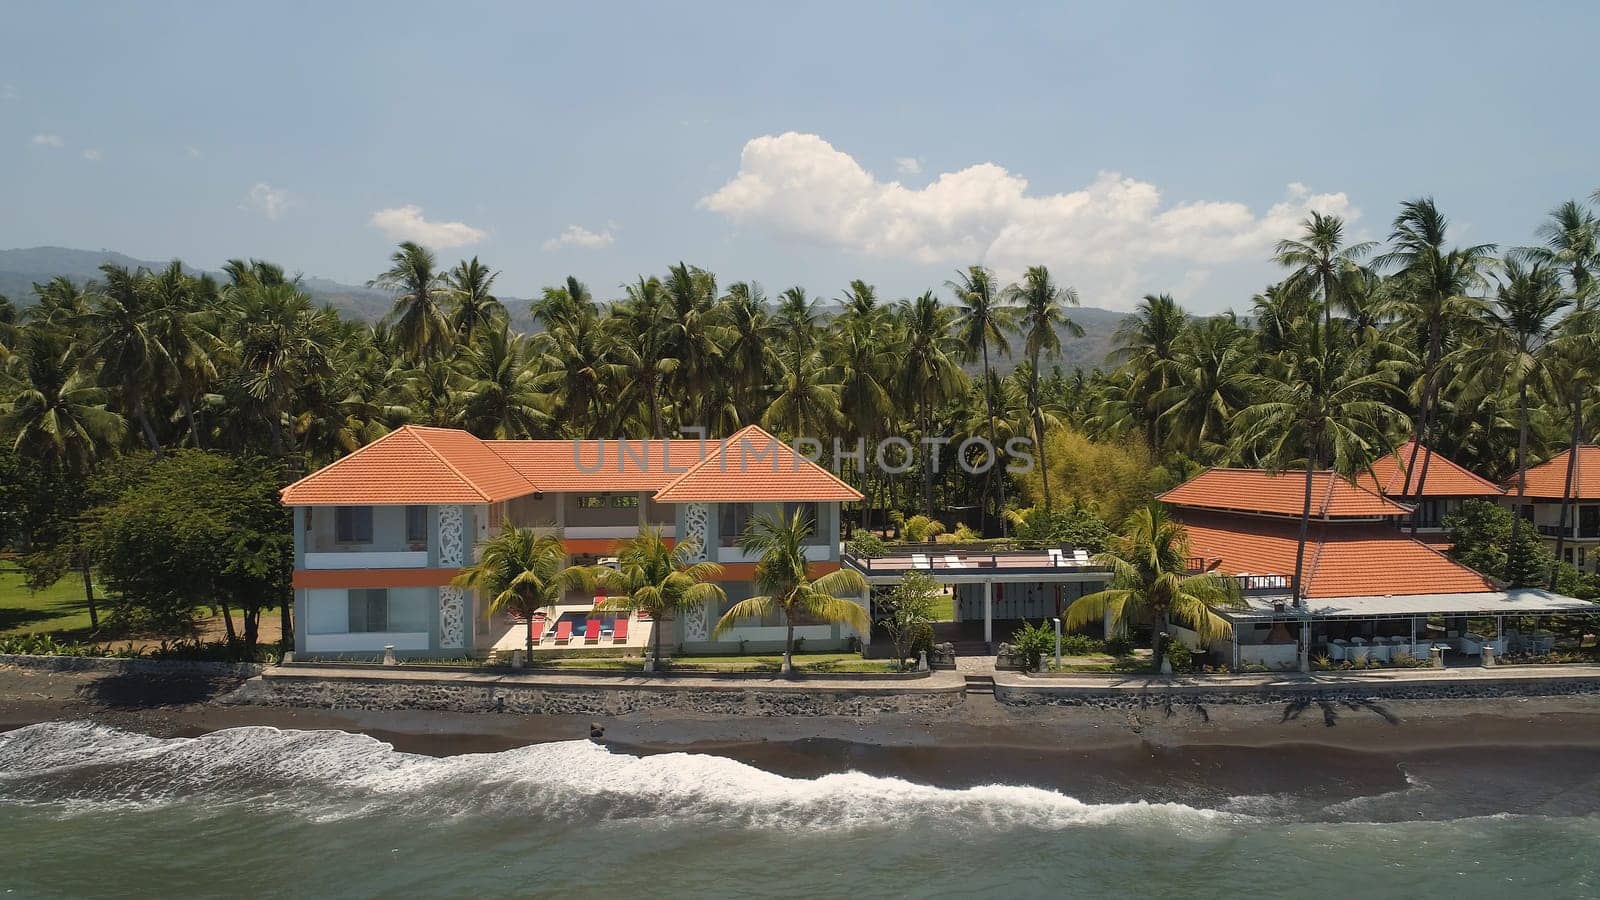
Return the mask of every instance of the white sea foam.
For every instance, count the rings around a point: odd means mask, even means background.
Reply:
[[[632,757],[584,740],[539,744],[496,753],[436,758],[402,753],[371,737],[335,731],[288,731],[265,727],[232,728],[196,738],[157,739],[84,723],[45,723],[0,735],[0,800],[33,803],[172,803],[289,805],[314,818],[343,818],[371,814],[447,816],[503,813],[572,821],[671,819],[763,829],[831,830],[888,827],[915,815],[924,823],[958,829],[1056,829],[1105,824],[1205,833],[1217,819],[1240,816],[1169,803],[1089,804],[1056,792],[1025,786],[991,785],[955,790],[847,771],[812,779],[787,778],[723,757],[684,753]]]

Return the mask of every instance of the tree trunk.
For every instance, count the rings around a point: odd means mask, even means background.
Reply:
[[[1159,621],[1152,634],[1152,647],[1153,669],[1158,675],[1162,672],[1164,660],[1164,649],[1169,628],[1169,612],[1163,611]]]
[[[281,600],[280,624],[281,628],[280,643],[280,650],[287,652],[294,650],[293,592],[291,588],[289,596]]]
[[[1305,548],[1308,541],[1313,489],[1313,474],[1316,463],[1316,443],[1314,440],[1308,448],[1304,487],[1302,516],[1298,533],[1295,572],[1292,584],[1295,600],[1303,599],[1306,593],[1303,584]]]
[[[1522,380],[1518,390],[1519,434],[1517,454],[1518,479],[1515,514],[1513,520],[1511,539],[1511,552],[1520,553],[1521,544],[1520,540],[1523,521],[1522,509],[1525,496],[1526,480],[1526,460],[1529,424],[1527,390],[1526,378]]]
[[[1036,351],[1032,356],[1031,363],[1029,394],[1029,400],[1034,428],[1035,453],[1041,474],[1041,490],[1047,515],[1051,512],[1052,507],[1048,479],[1048,468],[1045,462],[1043,429],[1044,425],[1038,397],[1038,355]]]
[[[243,610],[244,638],[244,648],[245,660],[254,661],[259,635],[259,626],[260,608],[256,606],[245,606]]]
[[[237,642],[237,636],[233,622],[230,608],[225,600],[219,600],[218,606],[223,618],[226,642],[231,646]]]
[[[98,614],[87,552],[81,551],[78,555],[80,570],[84,586],[86,603],[91,623],[91,632],[98,632],[99,628]]]
[[[987,418],[986,425],[987,437],[990,448],[990,465],[986,474],[990,481],[995,493],[979,505],[982,511],[981,522],[984,535],[987,536],[988,516],[987,512],[989,499],[997,499],[998,505],[995,511],[1003,519],[1003,486],[998,486],[998,473],[996,469],[998,454],[994,446],[994,422],[995,418],[994,399],[990,377],[990,362],[986,337],[981,343],[982,351],[984,388]],[[1005,531],[1002,523],[1002,537]]]
[[[1570,520],[1571,500],[1579,445],[1582,434],[1582,419],[1583,387],[1575,384],[1572,408],[1572,423],[1568,449],[1569,457],[1565,473],[1564,489],[1560,509],[1559,527],[1555,551],[1555,560],[1550,573],[1548,587],[1551,592],[1555,590],[1561,563],[1565,548],[1565,541]]]
[[[193,404],[189,398],[185,397],[182,401],[182,406],[189,428],[191,441],[194,448],[200,450],[204,450],[203,442],[201,437],[196,418]]]
[[[163,451],[152,422],[142,404],[136,408],[136,418],[140,425],[141,431],[150,449],[159,457]]]
[[[525,664],[531,664],[533,648],[533,616],[529,615],[526,622],[525,645]]]
[[[785,611],[786,636],[783,663],[784,675],[794,676],[793,655],[794,628],[792,618],[789,613]]]
[[[931,518],[933,514],[933,482],[934,446],[932,442],[925,441],[926,452],[923,474],[923,491],[924,497],[923,514]],[[931,416],[928,402],[924,399],[920,404],[922,408],[921,420],[922,436],[925,440],[931,427]]]
[[[1432,455],[1431,445],[1423,449],[1422,455],[1423,457],[1421,469],[1417,484],[1417,491],[1416,504],[1412,514],[1410,535],[1414,538],[1418,531],[1422,514],[1423,505],[1422,501],[1423,491]]]
[[[662,628],[667,620],[658,616],[653,616],[652,627],[652,641],[653,645],[652,658],[658,667],[660,663],[661,637]]]

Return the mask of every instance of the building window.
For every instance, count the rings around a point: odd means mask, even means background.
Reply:
[[[406,539],[408,543],[425,545],[428,537],[428,507],[413,505],[406,507]]]
[[[373,539],[373,511],[371,507],[342,507],[336,508],[336,539],[337,543],[362,544],[371,544]]]
[[[606,497],[598,495],[585,495],[578,498],[578,508],[583,509],[603,509],[606,505]]]
[[[639,505],[639,498],[635,495],[615,495],[610,498],[610,504],[612,508],[621,509],[636,509]]]
[[[427,592],[419,590],[392,591],[381,589],[352,589],[348,591],[348,632],[353,633],[409,633],[424,632],[429,629],[427,614]]]
[[[720,545],[724,547],[731,547],[739,544],[751,517],[752,505],[747,503],[725,503],[718,506],[718,526]]]

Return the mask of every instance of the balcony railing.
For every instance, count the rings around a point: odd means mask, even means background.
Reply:
[[[1600,538],[1600,525],[1590,526],[1569,525],[1565,530],[1565,536],[1570,539],[1591,539]],[[1550,537],[1561,537],[1564,530],[1558,525],[1541,524],[1537,526],[1539,535]]]

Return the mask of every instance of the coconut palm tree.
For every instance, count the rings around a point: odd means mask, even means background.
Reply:
[[[987,439],[994,446],[995,399],[991,386],[991,346],[1001,356],[1009,355],[1010,347],[1005,334],[1014,328],[1016,310],[1006,305],[1006,292],[997,285],[992,272],[983,266],[975,265],[957,273],[957,278],[946,283],[955,293],[959,310],[955,323],[957,342],[962,359],[968,362],[981,359],[985,407],[992,426],[984,431]],[[1002,532],[1006,529],[1003,514],[1005,508],[1004,473],[991,466],[987,473],[994,493],[994,515],[1001,518]],[[990,516],[987,503],[979,505],[984,511],[982,518],[986,527]]]
[[[527,439],[547,432],[551,419],[544,409],[548,398],[537,390],[535,372],[527,364],[527,339],[520,335],[510,333],[503,321],[496,321],[492,326],[479,329],[477,341],[468,345],[460,361],[460,370],[465,383],[462,391],[459,423],[478,437],[493,439]]]
[[[1118,365],[1128,376],[1127,388],[1129,412],[1138,416],[1143,425],[1152,451],[1161,452],[1162,435],[1159,417],[1161,396],[1177,381],[1179,374],[1177,355],[1180,339],[1190,324],[1188,315],[1169,294],[1145,295],[1134,314],[1124,319],[1113,337],[1114,348],[1107,360]]]
[[[449,315],[449,321],[452,331],[459,336],[463,344],[471,345],[477,331],[494,328],[496,323],[504,321],[506,314],[504,306],[493,293],[493,285],[500,273],[484,266],[475,255],[470,261],[463,261],[442,277],[442,282],[453,305]]]
[[[832,380],[833,374],[823,364],[820,354],[815,349],[802,356],[788,359],[782,363],[776,386],[777,391],[763,416],[762,425],[774,431],[787,432],[791,439],[810,436],[820,439],[837,433],[844,417],[841,407],[840,385]]]
[[[391,256],[391,268],[369,281],[368,286],[398,292],[388,318],[403,349],[414,362],[442,355],[454,343],[454,333],[444,307],[451,299],[451,289],[439,273],[433,252],[417,243],[406,241]]]
[[[1299,323],[1295,345],[1284,353],[1286,369],[1282,377],[1250,376],[1246,381],[1257,400],[1235,416],[1239,444],[1275,471],[1303,465],[1305,477],[1293,586],[1299,598],[1306,596],[1303,579],[1305,547],[1309,534],[1314,472],[1331,467],[1333,477],[1348,476],[1366,467],[1386,449],[1386,435],[1404,416],[1389,403],[1400,395],[1391,366],[1370,366],[1370,353],[1347,339],[1347,332],[1336,327],[1332,334],[1325,333],[1321,323],[1314,318]]]
[[[617,550],[618,565],[615,570],[601,569],[599,585],[610,591],[617,591],[598,604],[599,610],[649,614],[652,620],[652,658],[660,660],[663,627],[665,623],[702,608],[709,603],[721,604],[727,598],[723,589],[712,581],[724,571],[718,563],[693,560],[698,548],[692,540],[672,546],[666,542],[659,528],[645,528],[635,537],[622,541]]]
[[[788,518],[769,513],[755,517],[740,539],[743,552],[759,556],[753,580],[758,594],[735,604],[714,624],[713,635],[721,636],[741,621],[779,612],[783,616],[786,632],[782,671],[789,675],[793,670],[794,627],[797,619],[845,624],[864,635],[871,626],[865,607],[856,601],[867,589],[866,579],[852,568],[842,567],[813,579],[805,550],[815,524],[798,509]]]
[[[593,566],[568,566],[566,550],[559,536],[539,534],[534,528],[518,527],[507,523],[502,531],[484,543],[479,561],[461,571],[450,583],[455,587],[477,590],[491,614],[507,611],[527,621],[525,648],[531,658],[533,645],[533,615],[541,610],[552,608],[563,600],[568,591],[592,591],[602,576]]]
[[[1232,624],[1214,611],[1217,607],[1236,608],[1244,606],[1236,580],[1212,571],[1189,572],[1190,544],[1182,525],[1169,518],[1163,505],[1153,502],[1131,513],[1121,534],[1112,536],[1107,550],[1093,557],[1094,562],[1112,572],[1107,588],[1072,601],[1064,613],[1063,628],[1075,629],[1103,622],[1120,631],[1133,621],[1156,620],[1152,641],[1153,662],[1158,671],[1165,668],[1164,640],[1175,621],[1195,631],[1205,643],[1230,636]]]
[[[1418,447],[1432,446],[1438,395],[1443,382],[1441,364],[1447,347],[1463,324],[1475,320],[1483,302],[1472,294],[1486,284],[1486,273],[1494,264],[1492,243],[1445,249],[1449,224],[1430,196],[1403,203],[1389,239],[1394,248],[1376,260],[1377,267],[1396,270],[1390,282],[1390,313],[1425,334],[1421,384],[1411,431],[1416,441],[1405,467],[1406,474],[1401,496],[1421,496],[1431,455],[1424,455],[1421,471],[1415,465]],[[1420,520],[1413,517],[1413,534]],[[1412,472],[1417,472],[1416,484],[1412,483]]]
[[[89,344],[82,349],[84,356],[100,361],[99,386],[113,390],[122,413],[137,424],[150,449],[159,454],[162,446],[148,411],[147,401],[153,385],[165,382],[173,366],[166,347],[161,342],[160,311],[153,306],[147,271],[130,272],[124,267],[107,264],[101,267],[105,283],[82,322],[82,332]]]
[[[911,300],[902,301],[897,309],[897,336],[903,352],[896,375],[891,378],[896,402],[906,419],[916,421],[921,438],[932,438],[933,413],[965,392],[969,382],[956,359],[957,346],[953,337],[953,310],[943,306],[930,290]],[[933,514],[932,476],[936,465],[933,443],[925,443],[925,458],[922,466],[924,515]]]
[[[1518,515],[1513,517],[1512,547],[1519,547],[1523,517],[1520,513],[1525,495],[1529,429],[1529,388],[1549,390],[1555,362],[1552,343],[1556,339],[1558,319],[1572,303],[1556,271],[1537,261],[1528,267],[1510,259],[1499,277],[1494,301],[1484,311],[1482,338],[1462,351],[1462,370],[1469,375],[1469,392],[1477,396],[1498,391],[1507,384],[1514,386],[1517,394],[1518,436],[1516,455]]]
[[[738,282],[731,285],[723,302],[727,341],[723,358],[729,376],[729,387],[735,409],[735,417],[741,425],[754,421],[766,407],[770,375],[776,368],[777,358],[774,348],[780,334],[767,309],[765,296],[759,284],[752,282]]]
[[[1028,269],[1021,284],[1007,288],[1009,299],[1020,307],[1020,324],[1024,334],[1024,351],[1029,363],[1029,376],[1026,388],[1028,406],[1033,424],[1034,451],[1038,456],[1044,505],[1047,515],[1052,507],[1043,415],[1039,397],[1039,367],[1041,355],[1056,358],[1061,350],[1059,332],[1064,331],[1075,337],[1083,337],[1083,328],[1066,315],[1066,307],[1079,305],[1079,297],[1074,287],[1058,287],[1045,266],[1033,266]]]
[[[1211,318],[1196,324],[1185,332],[1176,351],[1174,384],[1160,396],[1160,418],[1177,447],[1202,462],[1216,463],[1230,455],[1232,417],[1251,402],[1250,378],[1259,359],[1252,349],[1249,334],[1229,315]]]
[[[1340,291],[1344,276],[1358,265],[1361,258],[1371,252],[1375,243],[1365,242],[1346,246],[1344,242],[1344,222],[1340,217],[1312,211],[1302,223],[1302,233],[1299,239],[1286,239],[1278,242],[1274,251],[1274,260],[1280,265],[1293,270],[1288,279],[1290,289],[1315,290],[1323,308],[1325,329],[1331,328],[1332,310],[1344,300]]]
[[[793,286],[781,292],[776,310],[773,314],[773,321],[777,331],[782,337],[782,356],[793,359],[817,350],[822,323],[824,319],[819,302],[810,298],[803,287]]]

